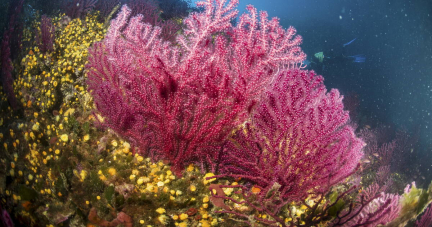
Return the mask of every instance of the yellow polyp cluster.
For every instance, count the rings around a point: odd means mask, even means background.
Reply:
[[[161,216],[158,216],[157,220],[162,224],[164,225],[168,224],[169,220],[168,216],[164,215],[159,215]]]
[[[166,213],[166,210],[163,208],[158,208],[157,210],[156,208],[156,212],[160,214]]]
[[[118,142],[117,140],[113,140],[112,142],[111,140],[111,146],[116,150],[114,150],[114,154],[130,154],[131,156],[130,149],[131,147],[129,143],[122,140],[121,140]]]
[[[46,111],[54,105],[57,100],[58,95],[56,89],[52,84],[53,82],[57,83],[50,71],[53,65],[52,59],[55,54],[53,53],[48,53],[42,54],[37,46],[28,50],[28,54],[22,59],[21,63],[24,69],[15,82],[14,86],[16,94],[24,108],[36,107],[42,111]]]
[[[61,59],[58,63],[59,66],[55,72],[61,75],[62,90],[65,95],[66,102],[74,102],[78,101],[79,95],[84,95],[86,91],[85,85],[75,80],[76,77],[85,76],[83,72],[87,60],[88,52],[88,48],[95,42],[102,40],[106,31],[102,23],[97,22],[97,14],[92,15],[88,15],[84,20],[80,20],[79,18],[72,20],[65,28],[56,40],[56,45],[62,53]]]
[[[15,82],[14,86],[16,94],[23,106],[28,108],[35,107],[43,112],[50,111],[63,102],[71,104],[80,101],[84,104],[89,104],[91,97],[86,92],[86,87],[82,80],[76,80],[85,76],[84,71],[87,60],[88,52],[88,48],[95,42],[102,40],[106,31],[102,23],[97,22],[97,14],[89,14],[86,18],[82,20],[78,18],[70,21],[67,25],[62,26],[59,22],[63,17],[54,18],[53,22],[56,26],[56,34],[53,52],[42,53],[37,46],[27,50],[28,54],[22,59],[21,63],[23,70]],[[38,23],[34,23],[35,28],[39,27]]]
[[[165,165],[161,162],[157,163],[151,163],[147,158],[143,163],[142,156],[136,155],[135,159],[139,165],[138,169],[139,168],[145,168],[149,170],[148,174],[143,175],[139,170],[133,169],[129,178],[136,186],[142,193],[158,193],[160,190],[168,194],[169,190],[170,182],[176,179],[176,178],[169,169],[169,167]]]
[[[109,168],[108,173],[112,176],[116,175],[116,169],[114,168]]]
[[[207,173],[204,177],[203,183],[206,184],[208,184],[216,180],[217,179],[213,178],[208,180],[205,178],[216,176],[212,173]]]

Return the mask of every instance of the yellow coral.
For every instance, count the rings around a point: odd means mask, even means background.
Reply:
[[[187,168],[186,170],[190,172],[192,172],[194,169],[194,165],[192,164],[190,164]]]
[[[214,173],[208,173],[206,174],[205,174],[203,182],[205,183],[203,184],[207,184],[216,180],[216,178],[214,178],[207,180],[206,178],[215,176]]]
[[[183,214],[180,214],[179,218],[181,219],[179,220],[184,220],[188,218],[188,215],[184,213],[182,213]]]
[[[196,186],[195,185],[191,185],[189,188],[189,189],[191,192],[195,192],[196,190]]]
[[[81,179],[79,180],[84,181],[86,177],[88,174],[86,170],[82,170],[80,173],[80,175]]]
[[[18,99],[22,101],[24,107],[38,106],[42,112],[46,112],[52,108],[56,102],[62,95],[56,87],[61,83],[66,85],[70,84],[75,86],[80,91],[85,91],[84,83],[75,81],[72,77],[72,73],[78,76],[83,76],[83,69],[86,63],[88,52],[88,48],[95,42],[99,41],[103,38],[106,31],[103,25],[97,21],[97,14],[90,14],[85,17],[86,23],[83,23],[80,18],[72,19],[64,29],[56,25],[56,35],[54,44],[56,51],[42,54],[37,47],[31,48],[26,56],[20,61],[24,67],[23,72],[16,80],[17,82],[14,89]],[[81,93],[62,90],[64,97],[68,97],[63,101],[70,102],[76,102],[78,97]],[[62,16],[54,18],[52,23],[57,24],[62,18]],[[34,23],[34,28],[39,28],[40,23]],[[31,89],[35,90],[35,93],[21,92],[28,91]],[[32,98],[36,98],[36,102],[32,102]],[[48,65],[49,70],[45,70]]]
[[[178,227],[187,227],[188,225],[188,223],[186,222],[182,222],[178,224]]]
[[[116,175],[116,169],[113,168],[109,168],[108,173],[112,176]]]
[[[160,208],[156,209],[156,212],[160,214],[162,214],[166,212],[167,211],[163,208]]]
[[[66,134],[62,134],[60,138],[62,141],[67,142],[68,140],[68,135]]]

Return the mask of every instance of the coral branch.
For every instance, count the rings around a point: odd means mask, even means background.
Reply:
[[[416,221],[416,227],[427,227],[432,225],[432,205],[430,205],[424,213],[421,218],[421,219]]]
[[[19,103],[14,93],[13,86],[14,79],[13,78],[13,70],[14,68],[12,63],[11,50],[11,43],[13,40],[12,36],[14,32],[16,24],[16,17],[20,14],[24,1],[25,0],[20,0],[22,1],[17,1],[16,5],[10,5],[16,7],[11,10],[11,16],[9,22],[8,29],[4,32],[3,37],[0,48],[1,48],[1,57],[0,62],[1,70],[0,77],[4,92],[7,96],[8,101],[11,106],[13,110],[18,110],[20,107]]]
[[[40,32],[36,32],[36,42],[41,52],[45,53],[48,51],[53,51],[53,46],[55,38],[55,28],[52,22],[52,19],[46,16],[47,15],[42,15],[40,28]]]
[[[284,68],[295,67],[306,57],[298,46],[301,42],[301,38],[294,35],[295,29],[283,30],[276,18],[268,22],[266,14],[261,13],[261,20],[259,24],[253,7],[248,6],[249,14],[244,15],[236,28],[230,22],[237,14],[236,6],[239,1],[213,0],[197,3],[205,8],[204,12],[192,14],[184,20],[185,27],[183,35],[177,35],[177,46],[160,38],[161,28],[142,22],[143,16],[139,15],[129,18],[132,12],[127,6],[123,6],[116,19],[112,20],[111,25],[105,39],[90,50],[88,84],[98,110],[105,119],[104,124],[130,140],[140,148],[140,153],[156,159],[166,159],[171,160],[174,172],[178,175],[186,163],[199,162],[213,166],[220,148],[233,128],[243,122],[264,89],[273,79],[276,72]],[[257,26],[249,26],[251,22]]]
[[[371,227],[379,225],[384,225],[395,219],[399,214],[401,207],[399,203],[400,196],[393,194],[387,194],[383,192],[379,193],[379,187],[376,183],[370,186],[360,194],[357,200],[357,204],[355,204],[353,208],[340,214],[334,222],[332,226],[344,226],[348,227],[357,226],[362,226]]]
[[[316,75],[312,72],[297,70],[292,70],[280,73],[262,99],[251,120],[236,132],[232,141],[228,142],[221,160],[221,172],[226,174],[215,177],[240,177],[250,180],[264,188],[264,195],[277,181],[281,186],[280,190],[282,198],[292,201],[301,201],[310,193],[322,193],[352,174],[356,169],[363,154],[362,149],[364,142],[355,136],[354,131],[347,123],[349,117],[347,112],[343,110],[342,98],[337,90],[333,90],[328,93],[325,88],[322,77]]]

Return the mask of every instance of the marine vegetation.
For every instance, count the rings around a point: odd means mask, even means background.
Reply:
[[[198,10],[181,3],[181,13],[166,5],[164,9],[155,1],[130,1],[120,7],[117,1],[74,1],[68,2],[69,10],[56,15],[35,15],[22,30],[22,44],[19,57],[9,55],[8,33],[4,36],[2,46],[8,55],[1,69],[6,78],[2,82],[0,122],[0,205],[2,225],[7,226],[187,226],[402,226],[413,223],[420,214],[425,213],[417,222],[417,226],[428,226],[431,221],[432,183],[427,189],[417,188],[415,182],[407,182],[400,173],[390,173],[392,152],[403,147],[399,141],[382,142],[373,131],[357,129],[343,103],[343,97],[337,89],[326,90],[324,77],[303,68],[302,62],[307,58],[300,47],[302,40],[293,27],[283,28],[277,18],[269,19],[267,14],[249,5],[236,23],[238,0],[208,0],[197,3]]]

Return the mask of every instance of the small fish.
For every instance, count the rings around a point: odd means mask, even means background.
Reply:
[[[376,157],[379,157],[379,155],[380,154],[376,153],[371,154]]]
[[[353,58],[353,62],[360,63],[361,63],[365,62],[366,58],[365,55],[361,54],[357,54],[359,55],[348,56],[348,58]]]
[[[350,41],[347,43],[343,44],[343,48],[344,47],[350,44],[356,40],[356,38],[354,38],[354,39]]]
[[[365,164],[372,162],[367,158],[365,158],[360,161],[363,163],[367,163]]]
[[[322,52],[317,52],[319,53],[315,53],[314,56],[318,59],[320,63],[322,63],[325,57],[324,58],[324,53]]]

